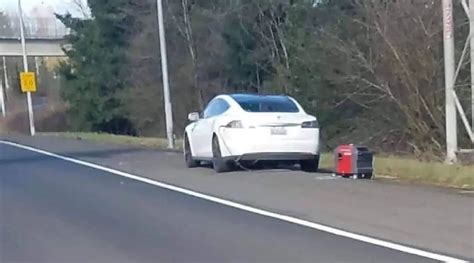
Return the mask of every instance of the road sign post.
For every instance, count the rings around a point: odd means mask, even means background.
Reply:
[[[20,21],[20,27],[21,41],[23,56],[23,60],[24,72],[27,73],[28,71],[28,65],[27,56],[26,45],[24,27],[23,16],[21,4],[21,0],[18,0],[19,17]],[[28,91],[26,92],[27,98],[27,102],[29,121],[30,135],[33,136],[36,134],[34,122],[34,117],[32,105],[32,100],[31,93],[32,92]]]

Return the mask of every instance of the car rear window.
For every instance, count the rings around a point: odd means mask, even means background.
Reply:
[[[295,113],[300,111],[297,106],[290,98],[283,96],[268,96],[246,95],[232,95],[233,99],[239,104],[242,109],[248,112],[272,112]]]

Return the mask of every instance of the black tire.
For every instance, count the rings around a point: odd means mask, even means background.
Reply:
[[[373,173],[366,173],[368,174],[364,174],[362,178],[364,179],[371,180],[373,179]]]
[[[214,170],[218,173],[230,172],[231,168],[231,167],[227,161],[223,159],[221,154],[220,145],[217,137],[215,136],[214,135],[212,142],[212,151],[213,155],[212,162]]]
[[[300,166],[302,171],[315,173],[316,172],[318,171],[319,167],[319,155],[316,155],[313,159],[303,160],[300,161]]]
[[[188,136],[186,134],[185,138],[184,147],[184,155],[185,163],[187,168],[193,168],[198,167],[200,163],[193,158],[189,142]]]

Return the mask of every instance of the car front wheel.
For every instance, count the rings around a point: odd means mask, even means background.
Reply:
[[[186,167],[191,168],[197,167],[199,166],[199,162],[195,160],[194,159],[192,155],[192,154],[189,141],[187,134],[185,137],[184,148],[184,155]]]

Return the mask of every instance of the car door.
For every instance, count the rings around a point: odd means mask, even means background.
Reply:
[[[193,130],[194,148],[194,153],[197,158],[201,158],[206,159],[212,158],[212,137],[214,130],[214,124],[217,118],[229,108],[228,103],[224,100],[219,98],[214,100],[210,102],[204,111],[202,117],[199,121],[195,126]]]
[[[212,128],[210,125],[210,117],[214,114],[212,114],[215,110],[216,104],[216,100],[212,100],[207,106],[203,112],[202,111],[201,117],[195,125],[192,130],[193,144],[193,149],[195,157],[200,158],[210,158],[208,151],[206,149],[206,145],[205,141],[208,137],[212,136]]]

